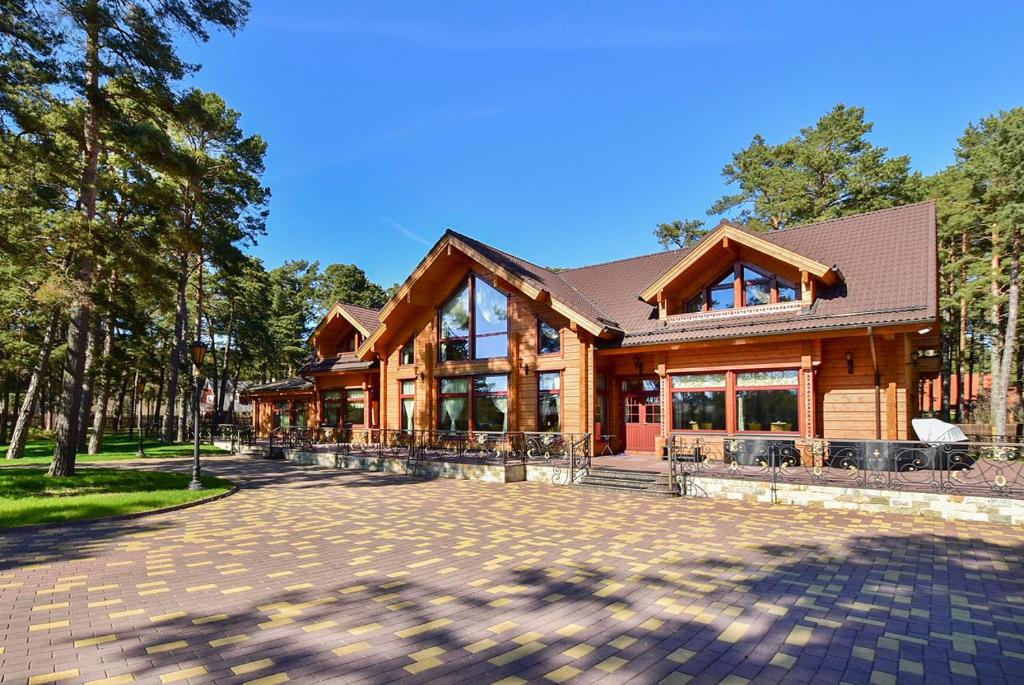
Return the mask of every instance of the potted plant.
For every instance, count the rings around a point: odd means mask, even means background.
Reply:
[[[792,430],[792,425],[790,422],[780,421],[773,421],[771,424],[771,432],[787,432]]]

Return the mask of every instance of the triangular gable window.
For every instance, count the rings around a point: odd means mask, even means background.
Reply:
[[[742,307],[750,307],[798,300],[800,296],[798,288],[792,283],[776,275],[742,262],[736,262],[721,277],[699,291],[685,302],[685,311],[692,313],[708,311],[718,311]]]

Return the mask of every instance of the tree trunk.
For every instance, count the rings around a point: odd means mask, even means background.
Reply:
[[[61,408],[57,418],[55,452],[47,475],[58,477],[74,475],[78,439],[79,416],[82,399],[82,387],[88,343],[91,307],[87,297],[80,295],[71,307],[67,339],[67,353],[61,386]],[[83,137],[85,160],[79,196],[86,222],[85,232],[96,217],[100,140],[100,113],[103,106],[100,89],[100,27],[101,13],[97,0],[89,0],[83,13],[87,21],[85,53],[86,74]],[[93,265],[89,258],[79,255],[75,260],[74,275],[87,294],[91,289]]]
[[[7,459],[23,458],[25,445],[37,394],[40,388],[44,376],[48,368],[49,360],[60,325],[60,317],[59,312],[55,310],[51,315],[49,324],[44,336],[35,367],[32,372],[27,390],[19,412],[11,438],[9,448],[6,455]]]
[[[174,414],[177,404],[179,385],[180,366],[186,355],[186,351],[184,339],[184,330],[187,319],[187,310],[186,293],[189,267],[187,253],[180,256],[177,289],[177,306],[168,377],[168,389],[166,411],[163,422],[162,441],[169,442],[174,438]]]
[[[154,413],[155,416],[161,416],[163,397],[164,399],[165,381],[165,377],[166,373],[165,368],[161,364],[159,379],[158,377],[157,391],[155,396],[156,400],[156,405]]]
[[[103,344],[101,371],[98,379],[99,389],[97,394],[92,436],[91,436],[87,452],[92,455],[98,454],[102,447],[110,390],[111,379],[110,369],[114,337],[114,324],[112,316],[107,323]]]
[[[88,429],[91,421],[95,386],[99,371],[99,364],[101,329],[100,321],[96,320],[91,328],[86,357],[86,363],[80,410],[78,436],[79,443],[77,448],[79,453],[86,452],[88,444]]]
[[[2,385],[0,385],[0,442],[5,442],[8,422],[8,409],[10,388],[11,380],[10,382],[11,375],[7,374]]]
[[[235,299],[232,297],[229,304],[229,317],[224,351],[222,360],[220,377],[221,379],[221,385],[219,394],[215,399],[218,418],[218,422],[223,422],[222,410],[224,406],[228,383],[227,380],[228,376],[231,347],[233,341],[235,306]],[[237,383],[234,383],[232,389],[232,398],[234,393]],[[232,403],[232,423],[233,421],[233,401]]]
[[[176,441],[182,443],[187,441],[188,433],[188,417],[190,413],[188,397],[190,384],[188,377],[181,375],[180,380],[178,417]]]
[[[1018,326],[1019,300],[1019,284],[1018,284],[1021,248],[1021,231],[1013,225],[1010,252],[1010,269],[1007,296],[1005,328],[1001,335],[1002,339],[998,347],[999,355],[998,360],[994,355],[993,360],[999,362],[992,365],[993,406],[992,427],[994,434],[1003,434],[1007,425],[1009,385],[1011,377],[1013,356],[1016,348],[1015,337]],[[998,400],[996,395],[998,378]]]
[[[121,378],[119,388],[114,419],[115,431],[120,432],[122,428],[122,424],[124,412],[124,403],[127,390],[127,370],[123,369],[121,374]]]

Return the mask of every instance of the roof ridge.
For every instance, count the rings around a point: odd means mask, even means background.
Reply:
[[[658,251],[646,253],[638,255],[584,265],[577,267],[567,267],[562,269],[563,272],[577,271],[594,267],[606,266],[619,263],[646,258],[662,254],[677,253],[689,250],[691,247],[681,247],[669,250],[665,249]]]
[[[590,297],[583,292],[574,285],[562,277],[558,271],[552,271],[550,268],[542,266],[523,257],[508,252],[483,241],[466,235],[449,228],[448,231],[460,238],[481,244],[505,256],[522,262],[536,268],[544,271],[557,279],[567,287],[577,294],[593,307],[596,312],[600,313],[603,321],[619,327],[619,322],[612,318]]]
[[[335,305],[339,305],[345,307],[349,307],[366,311],[376,313],[378,313],[382,310],[379,308],[372,308],[341,301],[336,301]]]
[[[864,217],[884,213],[903,210],[922,205],[937,203],[935,199],[930,199],[917,202],[858,213],[840,217],[836,217],[769,231],[765,232],[755,231],[749,228],[747,224],[739,224],[739,227],[756,235],[765,236],[770,236],[813,227],[835,222]]]

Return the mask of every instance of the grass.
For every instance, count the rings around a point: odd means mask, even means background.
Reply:
[[[79,454],[75,463],[136,459],[138,440],[137,435],[130,438],[127,432],[106,434],[101,453],[95,455]],[[18,460],[6,460],[7,445],[0,446],[0,465],[50,463],[54,449],[53,438],[29,440],[26,445],[25,456]],[[144,445],[146,458],[162,458],[180,456],[192,456],[194,446],[190,443],[164,444],[156,440],[145,440]],[[201,448],[201,454],[220,454],[226,451],[205,443]]]
[[[202,477],[207,490],[191,491],[185,489],[191,478],[191,474],[95,468],[78,469],[75,476],[64,478],[47,478],[44,470],[36,468],[0,468],[0,529],[41,523],[69,521],[126,514],[172,506],[224,493],[232,487],[230,482],[216,477]]]

